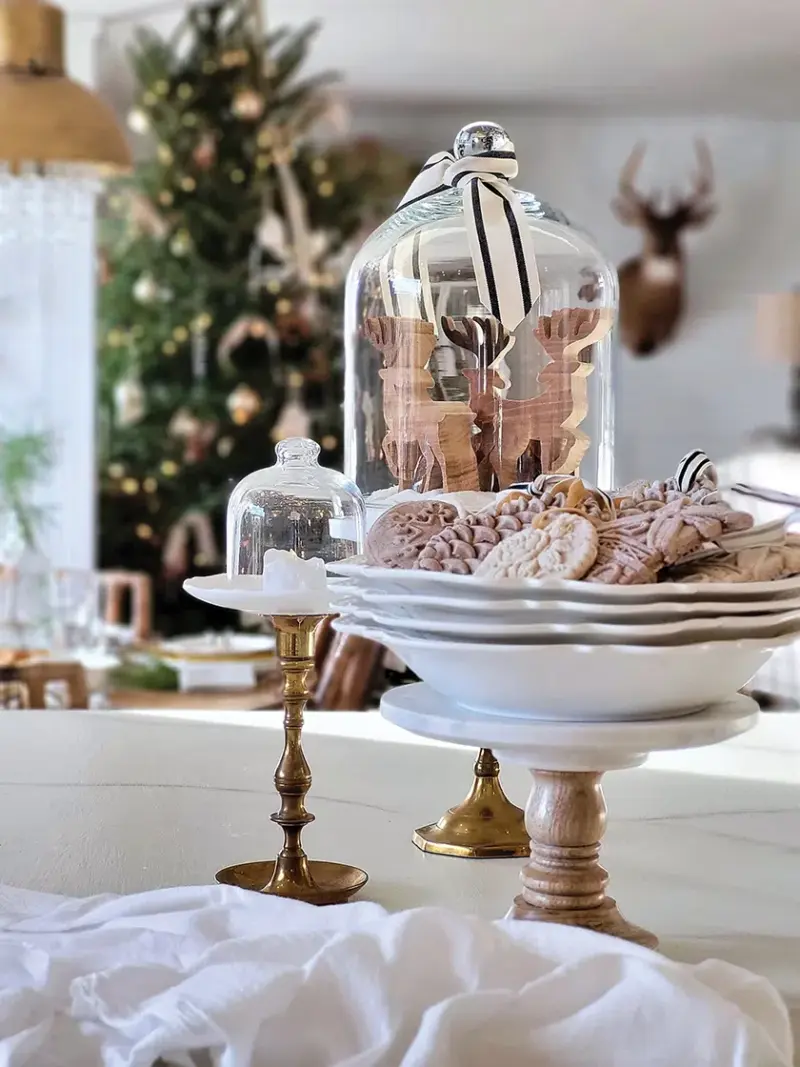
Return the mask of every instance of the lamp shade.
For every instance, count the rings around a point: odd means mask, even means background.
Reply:
[[[93,93],[69,79],[64,71],[64,13],[56,6],[36,0],[0,0],[0,160],[14,169],[26,164],[85,164],[103,171],[124,171],[131,167],[132,159],[125,137],[112,110]]]
[[[759,354],[764,358],[794,364],[800,364],[800,291],[759,295],[757,307],[757,327]]]

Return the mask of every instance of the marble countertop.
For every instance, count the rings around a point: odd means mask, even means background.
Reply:
[[[0,882],[68,895],[138,891],[162,886],[210,882],[218,868],[240,861],[274,857],[281,835],[268,816],[278,807],[271,780],[282,744],[279,712],[162,712],[4,712],[0,717]],[[713,748],[654,755],[643,769],[608,773],[605,782],[610,819],[602,858],[611,875],[610,890],[627,918],[658,933],[664,953],[693,963],[713,955],[765,975],[783,992],[800,1036],[800,714],[765,714],[757,730]],[[318,816],[303,837],[311,857],[355,863],[368,871],[371,880],[361,896],[393,909],[435,904],[501,918],[517,890],[519,860],[457,860],[421,854],[409,841],[413,828],[433,821],[467,794],[475,752],[419,740],[385,723],[376,713],[316,713],[308,715],[306,749],[315,779],[307,806]],[[530,781],[524,768],[506,765],[502,782],[511,799],[524,805]]]

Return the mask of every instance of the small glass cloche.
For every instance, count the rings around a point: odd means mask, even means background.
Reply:
[[[277,464],[246,476],[231,493],[227,514],[227,573],[186,579],[183,590],[204,602],[244,612],[274,616],[320,616],[328,614],[330,601],[326,565],[360,553],[363,547],[365,518],[364,500],[358,488],[342,474],[319,466],[319,445],[309,439],[291,438],[276,445]]]
[[[393,491],[495,491],[546,473],[575,474],[604,489],[614,481],[611,331],[617,316],[618,290],[615,270],[587,235],[533,195],[511,186],[518,169],[513,144],[503,128],[483,121],[462,129],[453,150],[431,157],[392,217],[371,235],[358,254],[348,277],[346,300],[345,470],[366,495],[384,500]]]
[[[341,560],[361,552],[364,535],[364,503],[358,488],[340,473],[321,467],[318,461],[320,447],[314,441],[302,438],[290,438],[276,445],[276,465],[251,473],[237,485],[229,499],[227,515],[227,577],[263,574],[265,555],[270,549],[292,552],[301,559],[319,559],[327,563]]]

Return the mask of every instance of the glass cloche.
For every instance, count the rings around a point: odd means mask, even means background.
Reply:
[[[588,236],[532,194],[515,190],[509,181],[518,173],[514,147],[504,130],[492,123],[475,123],[459,132],[453,153],[440,153],[430,159],[393,216],[369,237],[354,261],[346,288],[345,471],[369,497],[391,489],[426,491],[495,490],[549,473],[578,474],[603,489],[614,485],[611,333],[617,314],[618,292],[615,272]]]
[[[235,488],[229,500],[227,516],[227,578],[231,580],[240,575],[262,575],[267,550],[293,551],[300,559],[318,558],[326,562],[334,562],[359,553],[363,547],[364,525],[364,501],[357,487],[340,473],[321,467],[318,461],[320,446],[313,441],[301,438],[290,438],[276,445],[276,462],[274,466],[257,471],[244,478]]]

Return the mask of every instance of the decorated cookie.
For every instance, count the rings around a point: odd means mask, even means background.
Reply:
[[[474,573],[481,561],[504,539],[520,531],[524,527],[518,517],[507,515],[478,514],[459,519],[431,538],[421,552],[415,564],[415,569],[466,575]]]
[[[754,520],[750,514],[736,511],[723,504],[694,504],[689,497],[679,497],[664,506],[653,514],[647,535],[649,548],[661,553],[665,563],[673,563],[698,550],[703,544],[715,542],[722,534],[751,528]]]
[[[782,545],[765,545],[748,548],[732,553],[727,553],[685,564],[665,572],[665,577],[675,582],[704,584],[715,582],[768,582],[791,576],[800,572],[800,547],[788,544]]]
[[[543,578],[580,579],[590,569],[596,558],[598,547],[598,533],[592,523],[584,516],[570,512],[549,511],[542,514],[531,524],[499,543],[486,557],[475,570],[476,576],[483,578]]]
[[[396,569],[410,569],[414,567],[420,553],[430,540],[458,518],[458,510],[451,504],[428,499],[421,501],[401,503],[385,512],[370,529],[366,542],[365,552],[368,562],[374,565]]]
[[[585,576],[585,580],[596,583],[628,585],[637,584],[648,584],[656,581],[658,572],[663,565],[663,555],[648,545],[648,533],[654,517],[653,513],[623,515],[604,526],[599,532],[597,557],[593,566]]]

